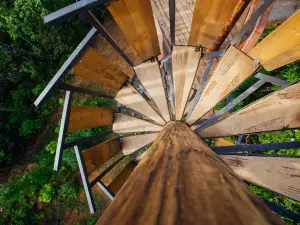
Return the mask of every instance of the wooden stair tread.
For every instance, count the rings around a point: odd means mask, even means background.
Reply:
[[[111,125],[113,122],[113,112],[112,108],[91,107],[83,106],[71,106],[69,121],[68,126],[68,132],[72,132],[89,128],[99,127],[100,126]]]
[[[197,69],[200,61],[201,55],[201,51],[195,51],[195,47],[183,46],[174,46],[172,53],[172,60],[173,78],[174,84],[175,100],[175,104],[176,112],[175,114],[176,120],[181,120],[190,92],[192,85],[194,81]]]
[[[296,83],[269,95],[253,103],[234,113],[230,116],[198,132],[199,135],[204,138],[213,137],[220,137],[260,132],[296,128],[300,127],[299,110],[300,112],[300,83]]]
[[[88,48],[83,55],[72,68],[71,73],[76,76],[79,76],[86,79],[108,87],[116,89],[120,89],[124,83],[129,77],[124,73],[120,71],[114,66],[107,61],[107,59],[100,55],[96,50],[92,48]]]
[[[162,79],[161,73],[157,60],[153,62],[150,61],[152,60],[148,60],[148,61],[134,67],[134,69],[139,79],[153,100],[160,111],[163,117],[166,122],[170,121],[170,117],[167,103],[164,89]]]
[[[128,155],[138,150],[147,145],[155,140],[158,135],[158,133],[153,133],[149,134],[145,134],[132,136],[126,137],[121,138],[122,148],[123,153],[124,155]]]
[[[126,181],[133,171],[137,165],[137,163],[133,160],[126,165],[126,166],[113,181],[109,184],[108,189],[115,194],[120,190]]]
[[[87,172],[88,173],[90,173],[96,170],[106,162],[114,156],[121,151],[121,147],[119,138],[117,137],[110,140],[104,142],[86,150],[82,152],[82,156],[83,156]]]
[[[138,112],[156,122],[164,126],[165,122],[159,115],[149,104],[135,89],[131,84],[127,83],[127,84],[126,88],[125,86],[120,90],[115,98],[115,100],[119,102],[119,103],[128,107]]]
[[[232,45],[226,52],[219,63],[211,78],[206,86],[203,91],[201,96],[194,109],[187,121],[187,123],[191,125],[195,122],[211,109],[219,102],[223,99],[229,94],[251,75],[255,72],[258,66],[254,66],[252,59],[239,50]]]
[[[122,114],[118,113],[115,115],[113,126],[113,131],[116,133],[122,133],[141,132],[157,132],[161,131],[163,127],[153,124],[141,119],[139,119]]]
[[[150,0],[145,0],[141,1],[137,0],[120,0],[111,2],[108,8],[111,14],[120,27],[124,34],[124,35],[138,53],[142,61],[149,59],[150,57],[154,57],[160,55],[160,51],[153,13]]]
[[[213,0],[215,1],[207,0],[203,0],[199,1],[196,1],[192,22],[190,35],[189,40],[189,45],[196,46],[200,45],[206,48],[213,48],[214,44],[218,41],[219,37],[222,37],[222,33],[225,30],[231,30],[230,25],[232,21],[234,21],[240,11],[249,1],[241,0]]]
[[[224,138],[216,138],[215,141],[215,146],[234,146],[235,144],[229,141]]]
[[[238,174],[240,178],[255,184],[269,189],[278,193],[282,194],[295,200],[300,201],[300,194],[299,190],[300,182],[300,158],[275,157],[251,156],[218,155],[222,160],[229,165],[234,172]]]
[[[300,59],[300,10],[299,10],[289,18],[270,34],[259,43],[250,51],[249,51],[248,55],[254,59],[259,58],[261,61],[261,63],[266,70],[273,70],[292,62]]]

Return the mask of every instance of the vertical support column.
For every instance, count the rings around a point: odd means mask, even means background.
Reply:
[[[115,198],[101,217],[97,224],[100,225],[116,224],[120,225],[135,224],[159,225],[172,224],[229,224],[233,225],[260,224],[282,224],[279,218],[273,213],[264,204],[247,186],[243,181],[238,178],[235,174],[187,125],[177,122],[170,122],[166,126],[135,170],[133,172]]]

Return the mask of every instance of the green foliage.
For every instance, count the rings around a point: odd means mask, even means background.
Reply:
[[[43,121],[40,119],[36,120],[24,120],[20,128],[19,135],[22,136],[27,136],[33,134],[34,134],[38,131],[43,127]]]
[[[49,184],[45,184],[40,191],[40,193],[38,199],[41,202],[49,203],[51,200],[54,194],[54,190],[52,186]]]

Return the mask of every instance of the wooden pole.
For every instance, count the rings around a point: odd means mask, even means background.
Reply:
[[[204,143],[187,125],[177,122],[169,122],[165,127],[146,154],[120,191],[96,224],[101,225],[130,225],[141,224],[145,225],[194,224],[229,224],[233,225],[254,224],[283,224],[279,218],[266,207],[263,203],[231,169],[208,147]]]

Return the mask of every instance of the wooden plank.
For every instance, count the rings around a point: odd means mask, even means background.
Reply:
[[[157,34],[155,26],[154,18],[150,0],[119,0],[113,2],[109,5],[108,9],[116,21],[119,25],[125,36],[138,53],[142,60],[143,61],[148,59],[152,57],[160,55],[160,52]]]
[[[231,46],[225,53],[217,67],[208,83],[205,87],[200,98],[191,115],[187,121],[190,125],[195,122],[211,109],[219,102],[229,94],[243,82],[248,78],[255,72],[258,67],[253,65],[253,60],[246,55],[242,52],[233,46]]]
[[[198,224],[227,224],[235,225],[264,224],[282,224],[279,217],[272,212],[249,188],[187,125],[177,122],[169,122],[152,145],[147,151],[147,153],[134,170],[131,175],[100,218],[96,225],[120,225],[137,224],[158,225],[181,224],[185,225]]]
[[[123,114],[118,113],[116,114],[115,114],[113,126],[113,131],[116,133],[122,133],[141,132],[158,132],[162,130],[162,127],[148,122],[141,119],[138,119],[133,117],[127,116]]]
[[[142,148],[155,140],[155,139],[158,135],[158,133],[152,133],[150,134],[145,134],[132,136],[121,138],[122,148],[123,153],[124,155],[128,155]]]
[[[229,141],[224,138],[216,138],[215,141],[215,146],[234,146],[235,144]]]
[[[104,57],[97,53],[97,51],[92,48],[88,48],[84,54],[71,69],[71,73],[76,76],[79,76],[86,79],[108,87],[116,89],[120,89],[124,83],[129,77],[107,61]]]
[[[175,101],[176,113],[175,111],[176,120],[181,120],[184,111],[189,95],[192,85],[194,81],[201,55],[201,51],[195,51],[195,47],[181,46],[173,46],[172,57],[173,79],[174,83]]]
[[[70,117],[68,127],[68,132],[72,132],[89,128],[99,127],[100,126],[111,125],[113,122],[113,110],[110,108],[91,107],[81,106],[71,106]]]
[[[110,159],[119,152],[121,151],[121,147],[119,138],[117,137],[110,140],[104,142],[82,152],[82,153],[86,167],[88,173],[91,173],[96,170],[100,168],[101,164],[102,165]]]
[[[258,58],[261,59],[261,63],[266,70],[273,70],[296,60],[300,59],[300,10],[299,10],[283,23],[274,31],[252,49],[248,54],[248,55],[254,59]]]
[[[125,86],[120,90],[115,98],[115,100],[119,102],[119,103],[128,107],[140,113],[154,121],[164,126],[165,122],[159,115],[150,105],[135,89],[131,84],[127,83],[127,84],[126,88]]]
[[[153,100],[160,111],[165,121],[170,121],[170,117],[167,103],[164,89],[160,69],[157,60],[153,62],[150,60],[146,62],[134,67],[134,69],[139,79]]]
[[[247,5],[249,1],[247,0],[216,0],[212,1],[210,0],[197,0],[194,12],[189,40],[189,45],[197,46],[200,45],[206,48],[212,48],[217,41],[222,42],[219,38],[225,39],[233,26],[235,21],[237,20],[244,9]],[[224,32],[226,33],[224,37]]]
[[[232,170],[241,178],[257,185],[264,187],[281,194],[296,200],[300,202],[300,158],[274,157],[245,156],[223,155],[218,155],[222,160],[229,165]]]
[[[120,190],[126,181],[133,171],[137,165],[137,162],[133,161],[130,161],[126,166],[121,172],[111,183],[108,187],[109,190],[115,194]]]
[[[299,115],[300,109],[300,83],[296,83],[277,92],[273,93],[234,113],[230,116],[216,123],[211,126],[199,131],[200,136],[204,138],[211,137],[218,137],[252,133],[288,129],[300,127],[300,119]]]

